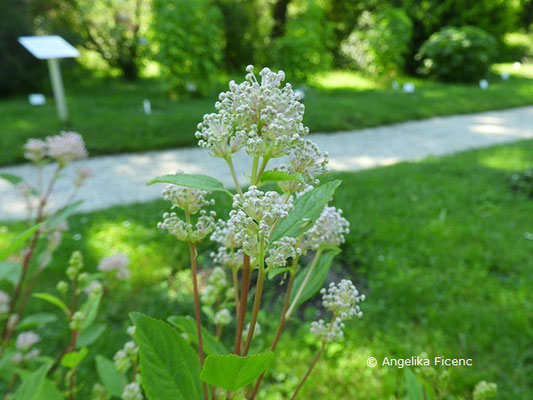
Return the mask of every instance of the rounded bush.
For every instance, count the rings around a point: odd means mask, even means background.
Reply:
[[[497,42],[490,34],[479,28],[470,26],[462,27],[446,27],[430,36],[428,40],[423,43],[416,57],[423,62],[418,72],[444,81],[474,81],[480,79],[487,73],[496,52]]]

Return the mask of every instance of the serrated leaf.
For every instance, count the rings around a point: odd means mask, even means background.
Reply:
[[[269,351],[244,357],[233,354],[220,355],[218,354],[207,356],[200,376],[202,380],[208,383],[227,390],[234,391],[255,381],[272,363],[275,355]]]
[[[80,349],[81,350],[69,352],[64,355],[61,360],[61,365],[67,368],[72,369],[76,368],[79,364],[86,356],[88,354],[88,350],[86,346]]]
[[[24,246],[25,242],[38,230],[43,226],[44,222],[40,223],[32,226],[27,229],[15,237],[15,238],[10,245],[0,251],[0,261],[4,261],[9,255],[15,252]]]
[[[4,280],[9,282],[13,285],[16,285],[20,277],[21,272],[22,268],[20,264],[10,261],[2,261],[0,264],[0,281]]]
[[[176,174],[172,175],[165,175],[157,177],[148,182],[147,185],[151,185],[157,183],[165,183],[197,189],[213,192],[220,191],[229,193],[224,187],[222,182],[210,176],[198,174]]]
[[[105,388],[112,396],[120,398],[122,397],[123,390],[126,384],[126,380],[123,374],[116,369],[114,362],[101,355],[96,355],[96,368],[101,382]]]
[[[271,171],[266,171],[262,173],[260,178],[260,182],[264,183],[268,182],[289,181],[301,181],[301,176],[292,175],[287,172],[283,171],[269,170]]]
[[[91,326],[84,330],[82,330],[76,343],[76,348],[79,348],[91,345],[101,336],[106,329],[106,326],[103,324],[96,324]]]
[[[60,309],[68,316],[69,314],[69,310],[67,306],[62,300],[55,296],[48,293],[36,293],[32,295],[34,296],[33,297],[43,300],[49,303],[54,305]]]
[[[320,186],[306,193],[294,201],[294,207],[287,217],[281,220],[276,226],[271,236],[270,241],[272,243],[284,237],[297,237],[309,229],[319,217],[327,203],[330,201],[336,189],[340,184],[341,180],[336,180]]]
[[[129,314],[136,328],[135,336],[139,349],[141,375],[143,386],[149,400],[193,400],[202,398],[202,391],[200,379],[200,364],[198,355],[173,327],[166,323],[137,312]]]
[[[186,316],[171,316],[166,320],[188,335],[191,340],[197,345],[198,343],[196,324],[195,320],[193,318]],[[219,342],[217,338],[208,331],[202,327],[203,348],[206,355],[215,354],[225,354],[229,352],[222,343]]]
[[[336,250],[331,250],[326,252],[322,253],[313,271],[310,275],[304,288],[298,300],[297,304],[301,304],[316,295],[323,286],[331,266],[334,257],[340,253]],[[295,279],[293,289],[291,293],[291,302],[293,301],[301,286],[311,266],[308,266],[299,272]]]
[[[45,384],[45,380],[49,367],[48,363],[47,365],[43,365],[23,379],[21,385],[17,389],[14,394],[12,400],[45,400],[41,395],[43,388]]]
[[[98,294],[89,296],[85,303],[81,306],[80,311],[84,314],[84,318],[81,330],[85,330],[91,326],[95,319],[97,315],[102,296],[102,292]]]
[[[33,328],[37,326],[43,326],[50,323],[57,321],[57,315],[50,313],[37,313],[24,318],[16,326],[17,330],[25,330]]]

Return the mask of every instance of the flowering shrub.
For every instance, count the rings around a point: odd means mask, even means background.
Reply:
[[[216,398],[227,392],[228,399],[237,394],[253,400],[259,391],[263,376],[273,361],[277,345],[287,322],[302,303],[315,295],[323,284],[334,257],[338,254],[350,225],[339,209],[328,205],[340,181],[321,183],[321,177],[327,170],[327,155],[307,138],[308,130],[303,124],[304,107],[290,84],[282,85],[284,74],[265,68],[256,77],[253,67],[249,65],[244,83],[229,82],[229,91],[220,94],[215,113],[205,115],[196,133],[200,145],[226,164],[235,184],[236,194],[230,194],[217,179],[202,175],[177,174],[158,177],[149,183],[168,183],[162,194],[175,211],[165,214],[158,226],[189,246],[195,315],[194,319],[172,316],[167,319],[177,330],[167,324],[140,313],[130,314],[136,328],[135,338],[139,349],[140,382],[148,399],[201,398]],[[365,299],[348,279],[322,290],[324,308],[331,312],[331,320],[311,323],[311,331],[322,344],[296,389],[292,398],[296,397],[328,343],[343,337],[344,321],[362,315],[358,304]],[[258,320],[264,286],[287,275],[285,296],[274,338],[268,349],[250,355],[252,344],[260,331]],[[197,244],[209,239],[218,244],[218,249],[210,254],[215,266],[209,274],[205,285],[200,286],[197,260]],[[232,206],[226,218],[220,219],[210,208],[215,202],[208,197],[214,192],[222,192],[232,197]],[[250,156],[251,168],[247,176],[247,184],[243,187],[233,164],[233,156],[241,150]],[[222,329],[235,330],[232,355],[221,341]],[[272,169],[267,169],[272,159],[284,159],[285,163]],[[250,288],[254,273],[256,277],[253,301]],[[209,332],[208,326],[214,326],[214,332]]]

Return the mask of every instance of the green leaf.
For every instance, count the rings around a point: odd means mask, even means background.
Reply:
[[[25,330],[33,328],[37,326],[43,326],[50,323],[57,321],[57,315],[50,313],[37,313],[24,318],[17,325],[17,330]]]
[[[320,186],[306,193],[294,201],[294,207],[287,217],[281,220],[276,226],[270,240],[271,243],[285,237],[297,237],[309,229],[320,215],[325,206],[331,199],[336,189],[340,184],[341,180],[336,180]]]
[[[85,330],[91,326],[95,319],[97,315],[102,296],[102,293],[98,293],[100,294],[90,296],[81,307],[80,310],[83,314],[84,318],[81,331]]]
[[[264,183],[268,182],[289,181],[301,181],[301,177],[294,175],[288,173],[284,171],[280,171],[270,170],[271,171],[266,171],[262,173],[260,178],[260,182]]]
[[[235,354],[218,355],[211,355],[206,358],[200,377],[203,381],[226,390],[235,391],[240,388],[255,381],[259,375],[263,373],[272,363],[275,355],[269,351],[242,357]]]
[[[173,327],[166,323],[137,312],[129,314],[136,328],[135,337],[139,347],[140,367],[143,386],[149,400],[191,400],[200,399],[202,395],[201,383],[199,378],[200,372],[200,364],[198,355]]]
[[[21,272],[22,268],[20,264],[10,261],[2,261],[0,264],[0,281],[4,280],[10,282],[14,286],[16,285],[20,277]]]
[[[178,174],[171,175],[165,175],[157,177],[148,182],[147,185],[151,185],[157,183],[167,183],[190,188],[205,190],[212,192],[220,191],[229,193],[224,187],[222,182],[212,177],[199,174]]]
[[[323,286],[331,266],[333,260],[340,252],[336,250],[332,250],[325,252],[321,255],[315,268],[311,274],[298,300],[297,304],[301,304],[316,295]],[[308,271],[311,266],[310,265],[299,272],[294,281],[294,287],[291,293],[291,303],[299,290],[303,282]]]
[[[47,293],[36,293],[32,295],[34,296],[33,297],[43,300],[54,305],[63,311],[67,316],[70,314],[67,306],[62,300],[55,296]]]
[[[96,355],[96,368],[101,382],[105,388],[111,395],[116,397],[121,398],[124,387],[126,385],[126,381],[124,375],[116,369],[114,362],[101,355]]]
[[[198,342],[196,324],[195,320],[188,316],[171,316],[166,320],[188,335],[188,336],[197,346]],[[202,326],[202,335],[204,351],[206,355],[215,354],[225,354],[229,352],[221,342],[213,335]]]
[[[52,230],[64,221],[73,214],[74,214],[79,206],[83,201],[79,200],[59,210],[54,214],[45,220],[46,228],[48,231]]]
[[[8,173],[0,173],[0,178],[7,181],[12,184],[15,185],[23,181],[24,180],[20,177],[16,175]]]
[[[63,400],[64,398],[59,391],[54,383],[48,379],[45,379],[44,382],[41,392],[41,395],[40,400]]]
[[[12,400],[45,400],[41,395],[43,388],[45,384],[45,380],[48,370],[50,366],[46,364],[40,367],[29,375],[28,377],[23,379],[22,383],[17,389],[14,395]]]
[[[21,233],[12,241],[10,245],[0,251],[0,261],[4,261],[8,256],[23,247],[27,240],[38,230],[43,226],[44,222],[40,223],[32,226]]]
[[[61,360],[61,365],[67,368],[72,369],[76,368],[83,359],[85,358],[88,353],[88,351],[87,347],[84,347],[79,350],[66,353]]]
[[[405,400],[424,400],[423,386],[418,380],[412,371],[407,367],[404,372],[404,382],[406,391],[406,395]]]
[[[106,326],[103,324],[96,324],[91,326],[84,330],[82,330],[76,343],[76,348],[79,348],[91,345],[101,336],[106,329]]]
[[[285,267],[283,268],[275,268],[268,271],[268,279],[271,280],[278,275],[289,271],[293,268],[291,267]]]

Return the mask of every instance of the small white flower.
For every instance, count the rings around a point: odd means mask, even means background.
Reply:
[[[84,290],[85,293],[90,296],[91,295],[97,295],[103,291],[103,286],[100,281],[96,280],[91,281]]]
[[[325,321],[321,319],[317,321],[312,322],[310,330],[311,333],[321,340],[328,341],[326,342],[334,341],[340,339],[344,336],[343,330],[345,326],[341,319],[336,318],[333,322],[325,323]]]
[[[272,247],[268,250],[267,255],[265,261],[268,267],[272,268],[276,268],[285,267],[287,264],[287,259],[292,257],[293,258],[302,254],[301,249],[296,247],[298,242],[296,238],[288,237],[284,237],[279,240],[273,243],[272,242]]]
[[[163,213],[163,221],[158,223],[157,228],[167,230],[179,240],[183,241],[198,242],[202,240],[212,232],[215,228],[215,218],[216,214],[213,210],[207,214],[205,210],[201,210],[200,215],[194,225],[180,219],[176,213]]]
[[[24,146],[25,153],[24,154],[24,158],[35,163],[37,163],[46,157],[47,153],[47,147],[45,141],[38,139],[29,139]]]
[[[129,326],[128,326],[127,330],[127,334],[132,337],[134,337],[136,329],[137,328],[133,325]]]
[[[213,252],[211,253],[211,257],[216,264],[222,265],[233,269],[242,267],[243,253],[242,249],[232,249],[234,248],[229,249],[223,246],[218,248],[217,253]]]
[[[236,248],[240,247],[239,243],[235,239],[236,229],[231,220],[226,221],[222,220],[218,220],[215,228],[210,238],[213,241],[215,241],[221,244],[227,248]]]
[[[115,366],[119,371],[124,372],[125,372],[130,368],[131,364],[130,356],[129,355],[125,350],[121,349],[121,350],[117,351],[114,356],[113,359]]]
[[[143,400],[144,396],[143,398],[142,390],[140,386],[137,382],[132,382],[125,386],[123,390],[122,397],[121,395],[122,400]]]
[[[232,317],[231,313],[226,309],[222,309],[215,314],[214,318],[214,322],[216,325],[225,326],[231,323]]]
[[[163,191],[163,198],[169,201],[173,204],[173,208],[177,207],[190,214],[197,214],[204,206],[215,204],[214,200],[206,200],[204,197],[210,193],[207,191],[173,185],[167,185]]]
[[[130,277],[129,265],[130,263],[129,258],[124,253],[118,253],[113,255],[103,258],[99,263],[97,268],[99,271],[112,273],[114,277],[120,280],[124,280]]]
[[[208,279],[208,284],[214,286],[219,292],[225,289],[228,285],[226,274],[223,268],[219,267],[215,267],[210,275]]]
[[[75,132],[62,131],[59,135],[49,136],[46,139],[47,155],[60,163],[64,164],[77,159],[86,158],[88,155],[82,136]]]
[[[9,310],[10,302],[11,300],[9,294],[5,292],[0,290],[0,314],[3,314],[8,312]]]
[[[16,348],[24,352],[28,351],[31,347],[40,341],[41,339],[39,335],[32,331],[26,331],[28,332],[23,332],[18,335],[16,339]]]
[[[262,331],[261,327],[259,323],[260,322],[256,322],[254,330],[254,337],[261,335]],[[242,336],[245,337],[247,337],[249,332],[250,327],[250,323],[249,322],[243,330]]]
[[[321,245],[332,246],[338,246],[345,241],[344,235],[349,233],[349,223],[342,215],[342,210],[332,207],[326,206],[315,223],[304,235],[301,246],[304,250],[311,249],[317,250]]]
[[[361,317],[362,313],[358,304],[360,302],[365,300],[365,296],[359,292],[350,280],[343,279],[339,284],[331,283],[328,289],[322,289],[321,291],[323,302],[323,306],[327,309],[333,312],[335,316],[343,320],[349,319],[354,316]]]

